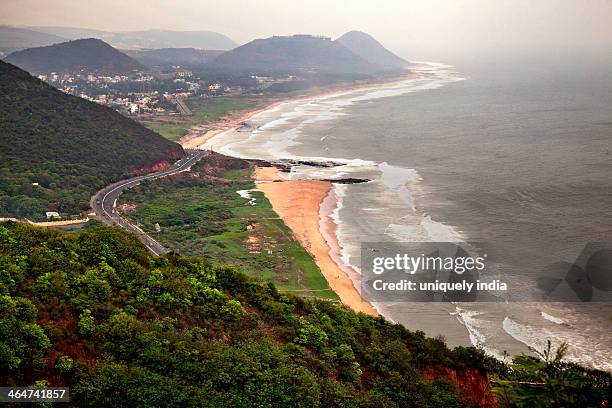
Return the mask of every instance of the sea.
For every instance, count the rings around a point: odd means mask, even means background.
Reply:
[[[370,180],[364,183],[334,185],[329,198],[335,200],[335,208],[327,214],[337,225],[337,239],[342,251],[338,261],[351,268],[351,278],[359,289],[361,244],[365,242],[488,242],[499,246],[509,257],[500,264],[518,259],[534,268],[567,246],[578,247],[594,242],[612,244],[612,65],[609,60],[593,62],[554,58],[513,62],[451,64],[435,62],[411,62],[412,76],[398,81],[291,100],[255,115],[241,128],[223,133],[208,141],[204,147],[237,157],[293,162],[289,177],[295,179],[327,179],[358,178]],[[544,349],[549,339],[555,347],[566,341],[570,347],[566,359],[612,372],[612,302],[539,301],[529,298],[525,301],[459,303],[445,302],[379,302],[374,305],[387,319],[444,339],[449,346],[475,346],[500,359]],[[533,280],[509,275],[508,280],[515,293],[528,293],[537,286]]]

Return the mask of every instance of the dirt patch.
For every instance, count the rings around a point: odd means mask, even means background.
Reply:
[[[136,204],[130,203],[123,203],[118,206],[117,209],[120,212],[132,212],[136,210],[137,206]]]

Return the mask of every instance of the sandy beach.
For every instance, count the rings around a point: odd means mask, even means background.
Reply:
[[[180,139],[180,144],[186,149],[196,149],[210,139],[219,134],[229,130],[235,129],[241,126],[241,124],[248,120],[253,116],[261,112],[273,108],[281,102],[276,101],[260,109],[232,114],[227,117],[209,124],[190,128],[186,135]]]
[[[282,219],[305,249],[310,253],[326,279],[330,287],[340,298],[343,304],[358,312],[375,316],[379,313],[368,303],[362,299],[349,276],[332,258],[332,248],[338,245],[327,241],[321,231],[321,224],[325,224],[324,230],[332,230],[336,227],[332,219],[321,214],[321,205],[329,193],[332,186],[330,182],[318,180],[285,180],[274,167],[257,167],[255,173],[255,177],[258,182],[257,188],[264,193],[271,203],[274,210]]]

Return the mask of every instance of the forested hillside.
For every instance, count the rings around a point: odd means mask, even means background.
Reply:
[[[354,313],[334,303],[304,299],[279,293],[273,285],[247,277],[232,267],[216,266],[200,259],[169,255],[154,258],[134,235],[115,228],[101,227],[70,234],[9,222],[0,225],[0,380],[4,385],[70,386],[71,406],[158,407],[430,407],[495,406],[496,402],[509,406],[605,406],[610,390],[610,377],[608,373],[592,372],[551,359],[545,363],[526,356],[509,366],[486,357],[474,347],[449,350],[441,339],[433,339],[378,318]],[[491,374],[496,377],[498,399],[492,395]]]
[[[160,49],[134,50],[125,50],[124,53],[132,57],[144,65],[153,68],[169,69],[173,66],[180,66],[186,68],[202,68],[204,65],[223,53],[223,51],[207,50],[203,50],[192,48],[164,48]]]
[[[0,216],[12,215],[39,218],[49,209],[66,214],[72,214],[88,208],[89,199],[96,190],[127,175],[132,171],[150,166],[157,162],[179,157],[184,154],[181,147],[111,109],[61,92],[12,65],[0,61],[0,160]]]

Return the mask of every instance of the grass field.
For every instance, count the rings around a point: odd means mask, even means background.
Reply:
[[[188,99],[186,102],[193,113],[192,116],[158,116],[151,120],[142,120],[141,123],[156,132],[170,140],[177,141],[186,134],[189,128],[193,126],[206,124],[220,119],[233,112],[250,110],[255,109],[266,104],[266,99],[243,96],[220,96],[201,99]]]
[[[155,222],[161,226],[160,241],[167,247],[182,254],[203,256],[219,263],[225,263],[239,267],[247,274],[273,282],[280,290],[293,292],[297,294],[332,299],[337,299],[336,294],[331,290],[311,256],[299,243],[285,224],[273,211],[269,202],[261,192],[250,192],[256,203],[250,206],[249,200],[240,196],[237,190],[249,190],[255,187],[251,179],[251,168],[226,171],[223,175],[225,182],[212,182],[199,179],[161,180],[144,184],[120,196],[121,203],[135,204],[137,208],[123,213],[136,222],[147,232],[155,234]]]
[[[166,138],[173,141],[177,141],[186,134],[187,130],[189,127],[188,125],[180,124],[166,123],[147,121],[141,122],[147,127],[152,130],[156,132]]]

